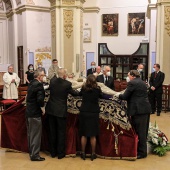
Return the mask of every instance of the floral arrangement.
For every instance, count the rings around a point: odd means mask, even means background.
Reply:
[[[165,155],[167,151],[170,151],[170,143],[168,143],[168,139],[164,133],[160,131],[156,122],[155,122],[154,126],[150,123],[149,127],[148,136],[148,142],[150,143],[151,147],[151,149],[152,153],[156,154],[160,156],[161,156]]]

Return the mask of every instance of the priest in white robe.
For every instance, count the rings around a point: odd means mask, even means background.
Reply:
[[[8,67],[8,72],[4,73],[3,78],[4,85],[3,90],[3,98],[6,99],[18,99],[18,88],[20,81],[20,79],[17,74],[13,72],[13,66],[11,65],[9,66]]]

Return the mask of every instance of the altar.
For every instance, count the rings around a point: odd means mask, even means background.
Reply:
[[[100,132],[97,138],[96,153],[98,157],[108,159],[118,159],[135,160],[137,155],[137,144],[138,140],[137,136],[132,128],[127,116],[125,113],[126,105],[125,101],[118,100],[117,98],[111,99],[100,99]],[[23,98],[8,109],[2,113],[1,124],[1,147],[15,150],[24,152],[28,152],[27,133],[25,114],[26,107]],[[66,141],[66,156],[76,156],[81,150],[80,137],[78,132],[79,120],[79,108],[81,104],[81,97],[74,97],[69,94],[68,101],[68,114],[67,118]],[[47,120],[49,116],[45,115],[42,117],[43,121],[43,129],[41,149],[43,151],[48,151],[48,125]],[[91,153],[90,150],[90,146],[87,146],[87,153]]]

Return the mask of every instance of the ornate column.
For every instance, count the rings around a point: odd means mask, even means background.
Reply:
[[[170,72],[170,65],[169,67],[170,61],[170,0],[158,0],[157,7],[157,33],[156,48],[157,46],[156,55],[156,62],[160,64],[161,65],[161,69],[165,74],[165,79],[164,84],[170,84],[169,76],[168,75]]]
[[[67,68],[68,72],[73,72],[78,75],[81,70],[80,65],[82,58],[82,51],[83,44],[82,40],[83,30],[83,4],[86,0],[49,0],[51,3],[51,20],[52,42],[52,56],[53,58],[57,58],[61,67]]]

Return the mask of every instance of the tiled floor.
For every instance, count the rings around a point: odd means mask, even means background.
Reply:
[[[143,170],[170,170],[170,152],[165,156],[163,157],[159,157],[155,155],[149,154],[147,158],[134,161],[116,160],[106,160],[97,158],[97,159],[93,161],[93,162],[88,159],[84,161],[79,158],[80,157],[72,158],[65,158],[61,160],[59,160],[55,158],[51,158],[48,154],[44,153],[40,154],[46,158],[46,160],[42,162],[32,162],[30,161],[27,153],[20,153],[8,152],[7,153],[5,149],[0,149],[0,170],[85,170],[83,169],[90,170]],[[159,127],[167,136],[170,140],[170,112],[168,113],[162,113],[160,117],[158,117],[155,115],[151,115],[151,122],[155,122],[156,121],[158,123]]]

